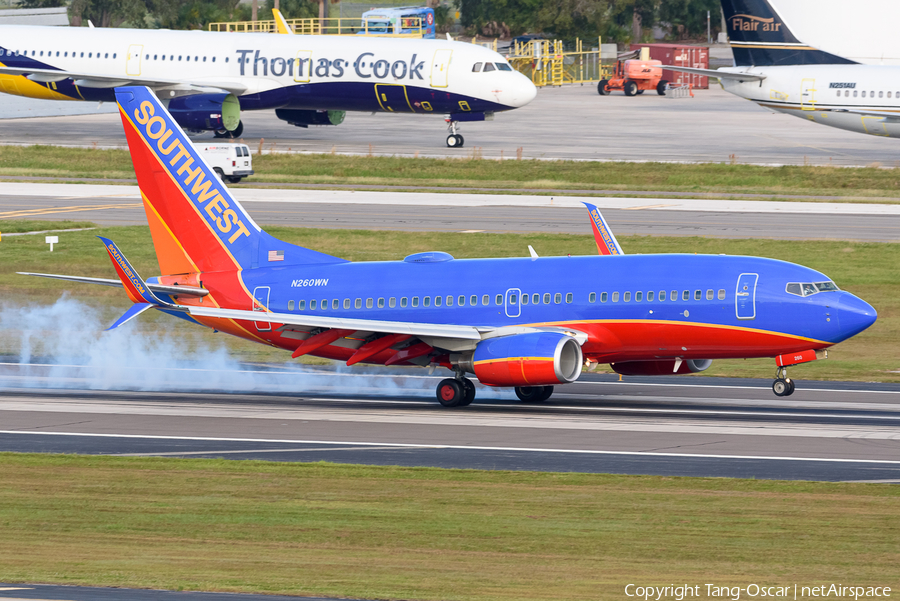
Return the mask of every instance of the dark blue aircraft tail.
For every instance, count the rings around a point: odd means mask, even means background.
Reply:
[[[855,64],[851,60],[816,49],[801,42],[797,39],[767,0],[721,0],[726,22],[726,28],[733,51],[736,66],[769,66],[823,64]]]

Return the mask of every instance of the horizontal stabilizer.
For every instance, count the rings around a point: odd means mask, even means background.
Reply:
[[[23,272],[16,272],[20,275],[35,276],[74,282],[101,285],[115,287],[123,287],[123,283],[119,280],[114,279],[77,276]],[[182,295],[202,297],[208,295],[209,291],[203,288],[175,285],[166,285],[146,283],[147,288],[154,293],[159,293],[169,295]]]
[[[707,69],[677,66],[667,65],[663,65],[663,69],[710,77],[715,77],[721,79],[729,79],[741,81],[761,81],[766,79],[766,75],[762,74],[739,72],[735,72],[711,69]]]
[[[109,331],[115,329],[141,314],[142,313],[147,310],[154,307],[154,305],[149,303],[135,303],[115,322],[105,331]]]

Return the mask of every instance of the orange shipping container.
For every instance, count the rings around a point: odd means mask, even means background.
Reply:
[[[650,58],[661,61],[663,65],[673,65],[705,69],[709,69],[709,49],[705,47],[674,44],[632,44],[630,48],[634,50],[645,47],[649,48]],[[677,85],[692,85],[694,89],[708,89],[708,77],[692,74],[676,72],[669,70],[663,70],[662,78],[672,84]]]

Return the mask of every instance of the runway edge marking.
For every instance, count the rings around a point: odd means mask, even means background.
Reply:
[[[853,463],[891,465],[900,465],[900,460],[876,460],[837,458],[817,458],[770,456],[672,453],[629,451],[581,450],[516,447],[473,446],[459,445],[432,445],[409,443],[398,443],[280,439],[172,436],[80,433],[60,432],[37,432],[17,430],[0,430],[0,434],[94,437],[132,439],[209,441],[214,442],[239,442],[295,444],[346,445],[374,447],[468,450],[528,452],[565,453],[596,455],[615,455],[661,457],[673,457],[707,459],[733,459],[791,461]]]

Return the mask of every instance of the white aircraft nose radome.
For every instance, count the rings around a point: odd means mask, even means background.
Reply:
[[[516,77],[514,82],[504,93],[503,104],[516,108],[524,106],[534,100],[537,93],[537,89],[533,82],[527,77],[520,73],[516,73]]]

